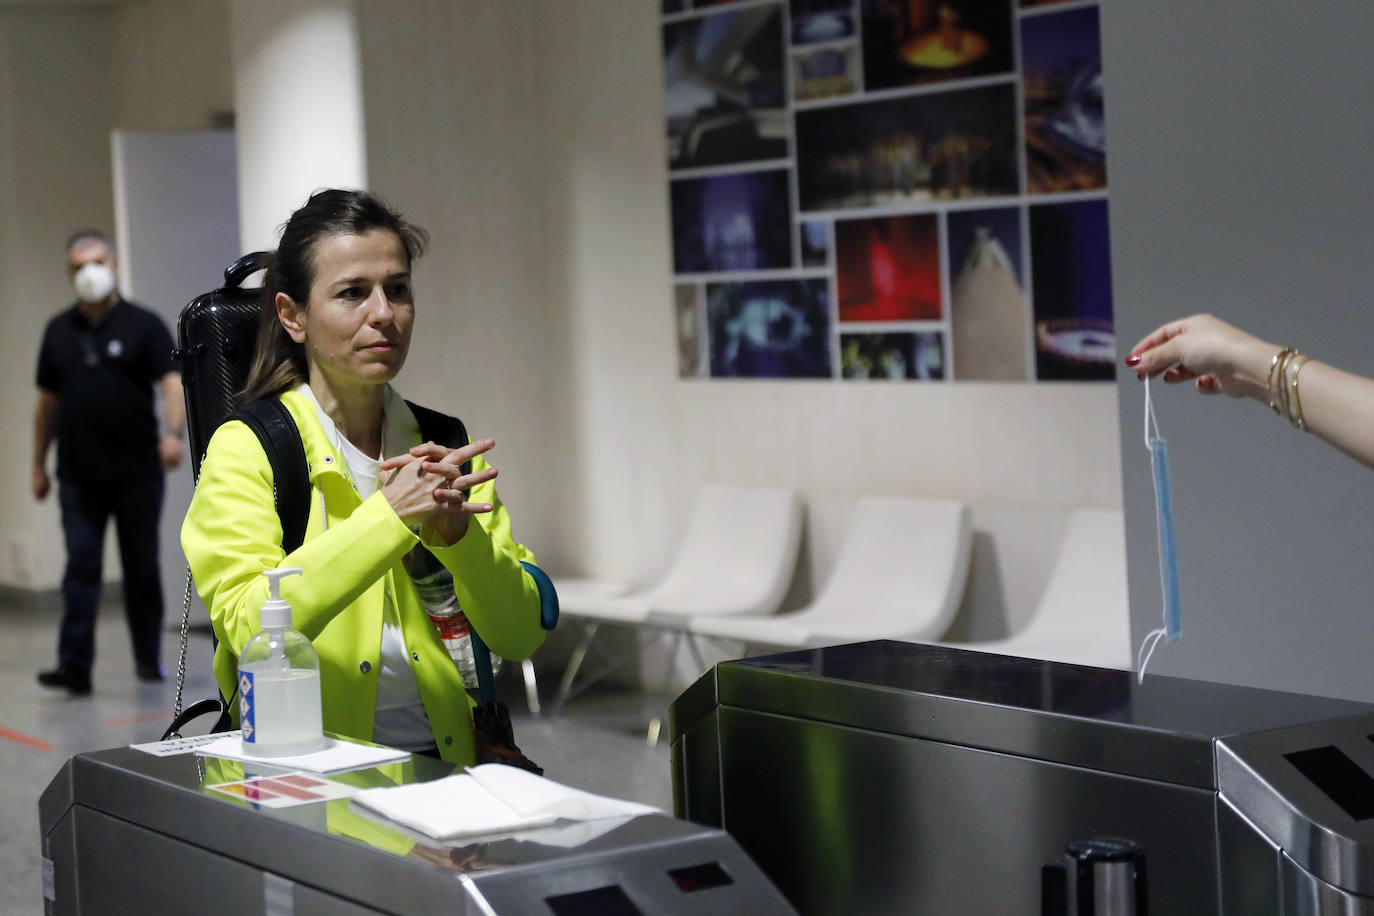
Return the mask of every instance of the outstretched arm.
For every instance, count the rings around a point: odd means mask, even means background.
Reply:
[[[1349,373],[1294,351],[1285,356],[1285,348],[1261,340],[1210,315],[1196,315],[1163,325],[1134,346],[1125,362],[1141,379],[1162,376],[1166,383],[1194,382],[1198,392],[1249,398],[1273,406],[1296,423],[1300,417],[1306,429],[1365,465],[1374,468],[1374,380]]]

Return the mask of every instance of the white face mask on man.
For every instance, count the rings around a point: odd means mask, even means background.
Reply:
[[[116,280],[114,273],[108,265],[93,261],[83,265],[73,276],[72,284],[79,301],[89,304],[102,302],[115,290]]]

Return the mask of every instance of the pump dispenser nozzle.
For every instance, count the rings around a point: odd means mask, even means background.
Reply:
[[[262,606],[260,614],[262,628],[274,628],[289,627],[291,623],[291,606],[280,599],[280,580],[288,575],[303,574],[303,568],[287,567],[264,571],[263,575],[267,577],[269,584],[269,599]]]

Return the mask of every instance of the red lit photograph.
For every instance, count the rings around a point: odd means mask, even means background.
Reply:
[[[839,321],[861,322],[920,320],[939,320],[943,312],[937,218],[934,213],[837,221],[835,227]]]

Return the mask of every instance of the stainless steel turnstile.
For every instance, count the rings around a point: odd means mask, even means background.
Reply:
[[[243,777],[242,765],[192,756],[157,757],[125,748],[73,756],[40,797],[45,903],[47,913],[265,913],[271,916],[380,913],[526,914],[619,916],[646,913],[791,913],[795,912],[732,839],[722,832],[657,815],[632,818],[596,837],[561,845],[522,839],[522,834],[470,843],[437,843],[409,833],[339,799],[274,810],[207,791],[205,787]],[[432,780],[451,772],[452,766],[419,756],[408,762],[330,777],[361,787]],[[263,776],[282,772],[258,767]]]
[[[679,816],[728,830],[801,913],[1038,914],[1042,865],[1059,857],[1069,842],[1105,835],[1130,838],[1144,847],[1151,914],[1374,913],[1374,705],[1154,676],[1139,687],[1130,673],[898,642],[876,642],[761,657],[719,664],[673,703],[671,723],[675,809]]]

